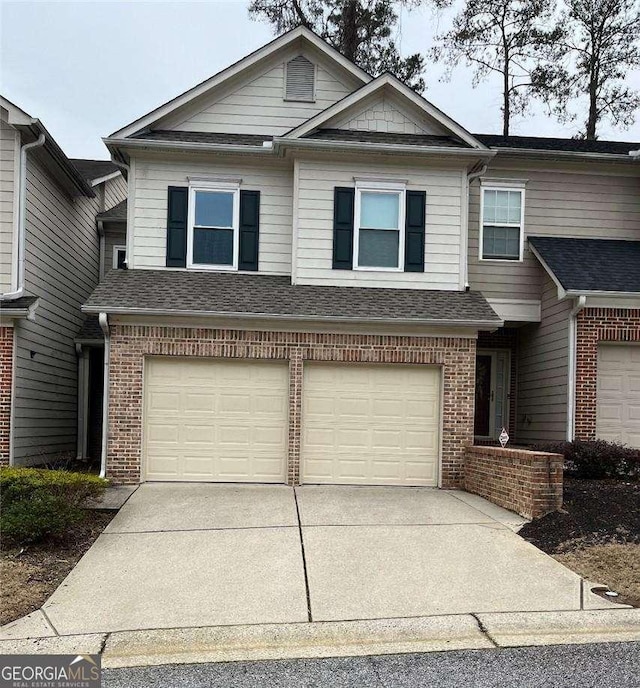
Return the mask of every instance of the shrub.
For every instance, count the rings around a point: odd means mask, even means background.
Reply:
[[[640,479],[640,449],[635,449],[624,445],[603,440],[576,440],[572,442],[554,442],[537,445],[533,449],[563,454],[565,461],[565,469],[568,473],[584,479],[606,479],[604,478],[635,480]]]
[[[86,501],[98,498],[102,494],[108,482],[94,475],[55,470],[14,467],[1,467],[0,472],[0,495],[2,506],[0,513],[0,530],[3,536],[11,541],[21,545],[32,543],[48,537],[59,537],[65,534],[68,528],[83,520],[85,513],[83,506]]]

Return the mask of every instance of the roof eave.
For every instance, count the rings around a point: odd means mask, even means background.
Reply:
[[[66,155],[40,120],[34,119],[32,123],[28,124],[15,124],[16,129],[37,139],[41,134],[45,136],[45,141],[44,148],[59,170],[63,172],[65,177],[69,183],[69,188],[77,190],[80,194],[91,198],[95,197],[95,192],[85,178],[77,169]]]
[[[587,290],[577,289],[566,289],[566,295],[572,297],[586,296],[587,297],[597,297],[608,298],[606,297],[625,298],[636,299],[640,297],[640,292],[620,291]]]
[[[503,321],[497,318],[493,320],[464,320],[405,318],[385,318],[301,315],[285,314],[254,313],[176,309],[128,308],[100,305],[85,305],[80,309],[86,314],[98,314],[102,312],[113,315],[155,316],[172,317],[209,317],[262,320],[314,322],[334,322],[360,324],[412,325],[427,325],[472,328],[498,328],[504,325]]]
[[[121,171],[118,170],[116,171],[100,177],[97,177],[91,180],[91,186],[94,187],[113,179],[122,174]]]
[[[590,160],[607,161],[615,163],[632,163],[635,161],[633,157],[627,154],[620,154],[589,152],[549,150],[499,147],[495,146],[489,149],[500,155],[506,155],[512,157],[516,157],[539,158],[543,159],[556,158],[566,160]]]
[[[263,154],[273,154],[272,146],[261,146],[226,144],[174,141],[161,141],[144,139],[116,138],[107,137],[102,139],[109,150],[117,154],[124,150],[130,149],[139,150],[157,150],[185,152],[217,152]]]
[[[285,148],[293,149],[300,148],[320,150],[373,151],[397,153],[407,153],[419,155],[432,155],[458,157],[489,160],[495,157],[496,152],[488,149],[450,147],[446,146],[423,146],[407,144],[395,144],[364,142],[340,141],[321,139],[293,139],[285,137],[274,137],[273,142],[273,149],[277,152]]]

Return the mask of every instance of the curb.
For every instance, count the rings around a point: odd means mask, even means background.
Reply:
[[[476,614],[477,619],[487,634],[498,647],[507,647],[610,642],[640,641],[640,609],[628,609],[584,610],[580,611]]]
[[[364,621],[323,622],[291,624],[272,624],[253,626],[213,627],[190,629],[176,629],[113,633],[108,638],[103,652],[102,663],[103,668],[115,668],[148,665],[305,658],[341,657],[488,648],[495,647],[471,615],[462,615]]]
[[[640,641],[640,608],[552,612],[488,613],[372,620],[203,627],[124,631],[84,635],[14,638],[0,641],[0,654],[102,654],[102,668],[117,668],[174,664],[363,656],[548,645]]]

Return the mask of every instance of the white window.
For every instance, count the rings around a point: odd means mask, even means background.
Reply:
[[[523,257],[524,235],[524,188],[506,188],[483,187],[481,204],[480,245],[480,258],[486,260],[504,260],[521,261]]]
[[[238,185],[217,185],[190,187],[187,252],[188,266],[202,269],[233,270],[237,269],[238,261],[239,195]]]
[[[355,216],[354,269],[371,270],[402,271],[404,267],[404,250],[405,196],[404,186],[378,187],[356,186]]]
[[[303,56],[300,55],[287,62],[285,69],[285,94],[284,99],[290,101],[314,102],[315,98],[315,65]]]
[[[126,246],[113,246],[113,256],[112,265],[113,269],[126,269]]]

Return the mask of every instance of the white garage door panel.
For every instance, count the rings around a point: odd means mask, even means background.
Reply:
[[[302,478],[306,483],[405,485],[436,485],[439,449],[440,377],[439,369],[425,366],[409,366],[311,363],[305,363],[303,396]]]
[[[280,362],[265,362],[153,357],[146,360],[145,375],[146,414],[145,419],[146,479],[151,480],[281,482],[285,480],[288,418],[288,367]]]
[[[605,440],[619,442],[636,447],[640,447],[640,345],[600,345],[598,353],[597,410],[597,423],[596,432],[598,437]]]

